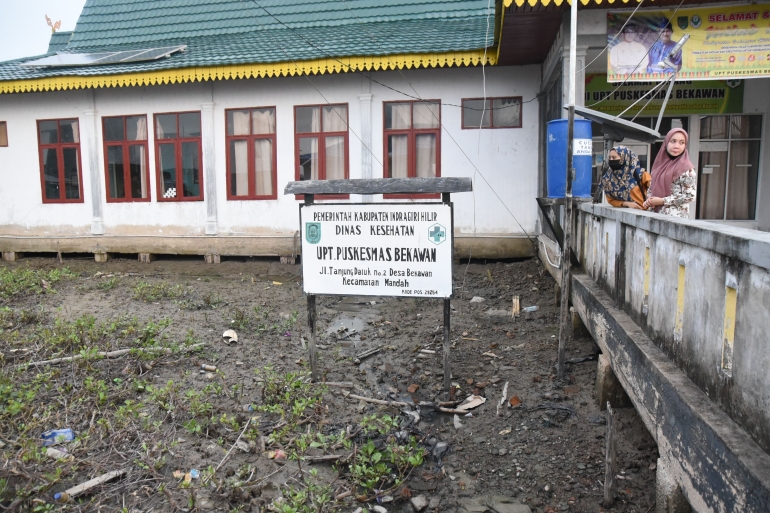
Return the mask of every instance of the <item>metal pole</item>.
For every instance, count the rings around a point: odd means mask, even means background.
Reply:
[[[557,379],[563,379],[565,375],[566,348],[572,338],[572,323],[571,314],[569,309],[571,277],[571,241],[573,226],[573,214],[572,185],[574,174],[573,144],[576,88],[577,8],[578,0],[571,0],[570,39],[570,61],[568,121],[567,168],[563,226],[564,240],[562,247],[561,291],[560,312],[560,325],[557,370]]]
[[[444,390],[447,395],[447,400],[449,400],[448,394],[450,393],[451,381],[450,349],[450,318],[451,314],[450,307],[450,299],[446,298],[444,301],[443,314],[444,312],[444,323],[443,330],[444,334],[443,347],[443,366],[444,378],[443,380]]]
[[[445,393],[447,394],[446,399],[449,400],[451,383],[450,340],[451,298],[445,298],[443,306],[443,333],[444,337],[443,344],[443,369],[444,375],[443,384]],[[450,193],[442,193],[442,203],[450,205]],[[452,225],[450,228],[453,234],[454,225],[452,212]]]
[[[670,84],[663,102],[655,127],[655,131],[658,132],[660,127],[665,110],[675,82],[677,74],[677,71],[672,75]]]
[[[308,344],[308,349],[311,372],[311,376],[312,382],[318,382],[317,354],[316,351],[316,321],[317,317],[316,308],[316,296],[313,294],[307,294],[308,326],[309,331]],[[314,195],[310,194],[304,194],[304,205],[312,205],[314,201]]]

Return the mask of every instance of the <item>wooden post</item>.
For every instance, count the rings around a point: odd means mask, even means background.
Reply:
[[[316,349],[316,296],[313,294],[308,294],[307,297],[308,321],[309,334],[308,341],[308,350],[311,369],[311,377],[313,382],[318,382],[317,356]]]
[[[317,363],[316,340],[316,322],[317,318],[316,307],[316,296],[313,294],[307,294],[308,325],[309,330],[308,343],[308,351],[311,370],[311,376],[312,382],[319,382]],[[314,194],[304,194],[304,205],[312,205],[314,201]]]
[[[561,268],[560,324],[557,371],[557,379],[565,379],[566,346],[571,343],[572,335],[572,321],[569,309],[571,278],[571,242],[573,227],[573,209],[572,186],[574,172],[573,161],[574,113],[574,104],[570,104],[569,108],[568,129],[568,142],[567,146],[568,158],[564,210],[564,221],[563,225],[564,241],[562,245]]]
[[[451,298],[445,298],[443,308],[444,319],[443,322],[444,331],[443,350],[443,367],[444,377],[443,382],[446,399],[449,401],[451,384],[451,375],[450,340]],[[447,205],[450,205],[450,193],[446,192],[442,194],[442,202]],[[454,226],[454,221],[452,216],[452,225],[449,229],[453,232]]]
[[[616,436],[612,409],[610,403],[607,401],[607,419],[606,442],[606,450],[605,473],[604,488],[603,507],[608,508],[612,507],[614,500],[614,480],[616,465],[616,445],[615,440]]]
[[[450,299],[446,298],[444,301],[443,313],[444,311],[444,321],[443,361],[443,367],[444,377],[443,381],[445,393],[447,394],[447,401],[449,396],[451,384],[450,344],[450,318],[451,314],[450,309]]]

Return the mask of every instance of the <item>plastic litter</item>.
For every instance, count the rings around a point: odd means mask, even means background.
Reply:
[[[55,493],[54,496],[54,500],[58,503],[66,503],[70,501],[70,496],[66,492],[62,492],[60,493]]]
[[[43,446],[49,446],[72,441],[75,436],[73,430],[69,428],[61,429],[51,430],[47,431],[42,434],[43,442]]]
[[[539,310],[539,306],[529,306],[524,308],[520,311],[529,313],[538,311]]]
[[[212,365],[202,364],[201,366],[201,370],[205,371],[214,372],[217,370],[217,367]]]
[[[238,336],[235,330],[229,329],[224,332],[222,336],[226,344],[230,344],[239,342],[238,341]]]

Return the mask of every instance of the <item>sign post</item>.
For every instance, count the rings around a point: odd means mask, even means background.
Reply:
[[[453,206],[450,200],[450,192],[465,192],[473,189],[470,178],[408,178],[404,179],[374,179],[289,182],[284,194],[304,194],[304,203],[300,207],[300,227],[302,254],[303,289],[308,299],[309,357],[313,382],[318,382],[316,346],[316,295],[357,295],[434,298],[444,299],[444,388],[447,393],[451,384],[450,353],[450,301],[453,294],[452,264],[453,260]],[[313,203],[316,194],[390,194],[404,194],[441,193],[441,202],[377,203]]]

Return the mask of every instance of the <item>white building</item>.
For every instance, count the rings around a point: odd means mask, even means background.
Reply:
[[[291,180],[422,176],[473,177],[475,192],[453,195],[458,253],[484,257],[524,256],[534,252],[528,237],[538,232],[538,104],[533,101],[540,89],[540,65],[496,67],[500,20],[484,0],[422,2],[404,10],[395,2],[319,2],[314,12],[294,13],[297,2],[277,1],[251,5],[235,0],[176,2],[173,8],[155,2],[88,0],[73,34],[56,34],[47,56],[0,63],[0,249],[7,254],[41,251],[237,255],[291,255],[295,250],[299,199],[282,193]],[[352,197],[332,201],[414,201],[422,198]],[[147,61],[156,47],[168,57]]]

